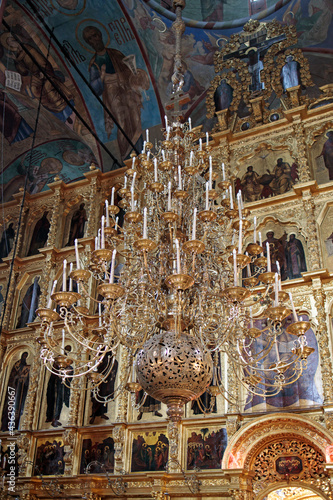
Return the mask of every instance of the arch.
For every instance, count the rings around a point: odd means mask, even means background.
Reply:
[[[330,500],[330,498],[324,494],[322,490],[313,484],[305,484],[300,481],[297,481],[292,484],[293,489],[298,487],[310,492],[326,500]],[[282,481],[277,485],[276,483],[269,486],[256,495],[256,500],[262,500],[271,493],[277,490],[277,489],[290,488],[291,484],[286,481]],[[303,498],[305,497],[300,497]]]
[[[241,469],[246,470],[250,470],[254,458],[260,449],[275,439],[284,437],[298,439],[304,443],[306,436],[306,441],[319,450],[329,463],[333,463],[333,457],[329,452],[333,444],[333,434],[315,422],[306,417],[287,413],[280,413],[273,415],[266,415],[258,418],[253,422],[248,423],[241,428],[236,433],[231,439],[225,451],[222,463],[222,469],[233,470]]]

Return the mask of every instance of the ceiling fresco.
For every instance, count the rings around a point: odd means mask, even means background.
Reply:
[[[92,160],[104,171],[121,167],[132,150],[141,151],[146,128],[150,128],[152,140],[159,137],[165,106],[170,100],[175,38],[171,28],[172,20],[171,0],[7,0],[3,13],[3,23],[0,28],[0,86],[1,174],[0,183],[3,187],[2,200],[7,201],[21,181],[13,182],[29,168],[31,176],[39,176],[44,181],[31,183],[32,193],[44,189],[56,174],[67,182],[81,177]],[[249,16],[269,21],[275,18],[282,24],[295,26],[298,38],[298,46],[309,60],[312,78],[317,87],[332,82],[333,0],[233,0],[188,0],[184,13],[187,26],[182,41],[184,88],[190,99],[183,112],[186,117],[191,116],[193,125],[202,124],[207,131],[215,120],[206,118],[206,94],[214,75],[214,54],[225,46],[232,34],[240,31]],[[70,151],[86,151],[84,164],[76,165],[66,161],[63,153]],[[32,145],[47,155],[38,163],[31,161],[28,153]],[[47,173],[41,163],[46,158],[57,158],[57,168],[53,163]]]

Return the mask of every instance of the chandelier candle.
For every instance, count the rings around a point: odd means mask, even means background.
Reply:
[[[50,309],[51,309],[52,303],[52,298],[51,298],[55,291],[57,283],[57,280],[54,280],[50,295],[47,305],[47,308]]]
[[[72,281],[71,277],[70,279],[69,277],[69,290],[71,293],[72,289],[72,285],[73,287]],[[70,275],[73,270],[73,264],[72,261],[70,264],[69,275],[70,277]]]
[[[225,180],[225,166],[223,162],[222,163],[222,178],[224,182]]]
[[[178,189],[181,190],[182,190],[182,180],[181,167],[182,166],[178,165]]]
[[[75,252],[76,260],[76,268],[79,269],[80,269],[80,261],[79,256],[78,241],[76,238],[74,241]]]
[[[168,186],[168,201],[167,208],[168,212],[171,212],[171,181],[169,181]]]
[[[181,268],[180,253],[179,240],[177,239],[175,239],[176,250],[177,268],[177,274],[180,274],[181,272]]]
[[[144,207],[144,211],[143,228],[143,239],[147,239],[147,207]]]
[[[63,284],[62,291],[66,291],[66,284],[67,278],[66,274],[67,268],[67,261],[68,260],[64,259],[63,264]]]
[[[243,224],[242,219],[240,219],[239,224],[239,240],[238,253],[241,254],[242,252],[242,226]]]
[[[234,209],[233,198],[232,192],[232,188],[233,187],[229,186],[229,190],[230,204],[230,209],[232,210]]]
[[[212,158],[213,157],[209,156],[209,188],[211,191],[212,187]]]
[[[65,331],[66,330],[62,329],[62,346],[61,351],[64,356],[65,353]]]
[[[157,162],[157,158],[154,158],[154,182],[157,183],[158,181],[158,175]]]
[[[109,211],[109,207],[108,200],[105,200],[106,217],[106,227],[110,227],[110,222]]]
[[[253,238],[254,243],[257,243],[257,218],[258,217],[254,216],[254,240]]]
[[[293,318],[296,323],[298,320],[297,314],[296,311],[293,300],[292,295],[291,291],[290,293],[289,291],[289,296],[292,308]]]
[[[270,247],[269,242],[266,242],[267,261],[267,272],[271,272],[271,268],[270,251]]]
[[[112,187],[111,196],[111,204],[113,207],[114,203],[115,187]],[[134,182],[134,178],[133,176],[133,180]]]
[[[101,249],[104,249],[105,247],[105,219],[104,214],[101,219]]]
[[[233,251],[233,260],[234,278],[234,285],[236,288],[238,284],[237,267],[237,253],[235,248]]]
[[[197,209],[195,206],[193,213],[193,217],[192,234],[192,240],[196,240],[196,219],[197,213]]]
[[[112,284],[114,283],[114,279],[115,265],[115,260],[117,251],[115,248],[112,253],[112,257],[111,266],[110,274],[109,283]]]
[[[279,278],[278,273],[275,273],[275,307],[278,307],[278,284]]]

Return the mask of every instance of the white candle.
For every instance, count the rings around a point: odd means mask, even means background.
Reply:
[[[177,274],[179,274],[181,273],[180,256],[180,250],[179,243],[178,239],[175,239],[176,250],[177,260]]]
[[[236,288],[237,284],[237,256],[236,249],[234,249],[233,252],[233,256],[234,272],[234,285]]]
[[[259,245],[262,246],[262,237],[261,232],[257,233],[259,234]]]
[[[237,200],[238,206],[239,218],[241,221],[242,217],[242,203],[241,198],[241,194],[240,190],[237,194]]]
[[[270,253],[270,249],[269,242],[266,242],[266,246],[267,260],[267,272],[271,272],[271,266]]]
[[[105,200],[106,216],[106,227],[109,227],[110,225],[109,211],[109,207],[108,200]]]
[[[199,142],[199,150],[202,151],[202,140],[200,137]]]
[[[132,169],[134,169],[135,165],[135,163],[136,157],[133,157],[132,160]]]
[[[251,271],[250,264],[247,264],[247,277],[250,277],[251,275]],[[247,255],[247,252],[246,253]]]
[[[239,240],[238,253],[241,254],[242,252],[242,219],[240,219],[239,228]]]
[[[77,269],[80,269],[80,261],[79,256],[78,241],[76,238],[74,241],[75,251],[76,261],[76,265]]]
[[[117,251],[118,250],[114,249],[112,255],[111,267],[110,274],[109,283],[114,283],[114,278],[115,264],[115,260]]]
[[[233,201],[232,188],[233,187],[229,186],[229,190],[230,204],[230,209],[233,210],[234,208]]]
[[[278,261],[276,261],[276,265],[278,274],[280,275],[280,265]]]
[[[98,249],[101,249],[101,229],[98,229]]]
[[[69,291],[72,291],[72,280],[73,279],[69,278]],[[73,264],[71,261],[70,265],[69,274],[72,272],[73,268]]]
[[[210,155],[209,160],[209,188],[212,189],[212,158]]]
[[[168,186],[168,202],[167,209],[170,213],[171,209],[171,181],[169,181]]]
[[[298,320],[297,314],[296,311],[293,300],[291,292],[289,292],[289,296],[292,308],[294,322],[297,322]]]
[[[222,176],[224,182],[225,180],[225,166],[223,162],[222,164]]]
[[[168,125],[168,120],[166,114],[164,118],[165,118],[165,128],[167,131]]]
[[[143,229],[143,239],[147,239],[147,207],[144,208],[144,212]]]
[[[48,309],[51,309],[52,303],[52,298],[51,298],[55,291],[57,283],[57,280],[54,280],[50,295],[47,306]]]
[[[104,249],[105,247],[105,231],[104,233],[105,225],[105,219],[104,214],[101,219],[101,249]]]
[[[206,132],[206,148],[209,144],[209,134],[210,133]]]
[[[112,187],[111,196],[111,205],[114,205],[114,199],[115,191],[115,187]],[[135,174],[136,176],[136,173]],[[134,177],[133,178],[134,180]]]
[[[146,129],[146,141],[148,144],[149,140],[149,131],[150,130]]]
[[[190,132],[192,129],[192,125],[191,118],[188,119],[189,127]]]
[[[66,273],[67,263],[66,259],[64,259],[63,264],[63,284],[62,291],[66,291],[66,278],[67,280]]]
[[[250,309],[250,328],[253,328],[253,318],[252,311],[252,307],[248,308]]]
[[[209,182],[206,182],[206,208],[205,208],[207,212],[209,209]]]
[[[275,304],[274,304],[276,308],[278,305],[278,282],[279,278],[278,273],[275,273]]]
[[[64,356],[65,352],[65,331],[66,330],[62,329],[62,353]]]
[[[192,166],[194,153],[191,149],[190,156],[190,166]]]
[[[167,138],[166,138],[168,142],[170,138],[170,126],[168,126],[167,129]]]
[[[256,216],[254,216],[254,243],[258,242],[257,241],[257,230],[256,226],[257,220]]]
[[[146,141],[144,141],[143,145],[142,154],[146,153],[145,152],[146,146]]]
[[[136,176],[137,175],[137,171],[136,173],[135,171],[133,176],[131,188],[134,189]]]
[[[181,167],[182,166],[178,165],[178,189],[181,190],[182,190],[182,180],[181,171]]]
[[[102,325],[102,310],[101,303],[99,303],[98,306],[99,323],[99,327],[103,326]]]
[[[95,240],[95,250],[98,250],[98,238],[96,235]]]
[[[117,232],[118,228],[118,223],[119,217],[117,216],[115,220],[115,229]]]
[[[154,158],[154,182],[158,182],[158,177],[157,162],[157,158]]]
[[[135,188],[131,187],[131,211],[134,211],[134,189]]]
[[[195,240],[196,238],[196,221],[197,209],[195,206],[193,214],[193,218],[192,235],[192,240]]]
[[[162,150],[162,157],[163,163],[166,159],[165,152],[166,151]]]
[[[126,175],[124,178],[124,187],[126,190],[127,186],[127,181],[128,179]]]

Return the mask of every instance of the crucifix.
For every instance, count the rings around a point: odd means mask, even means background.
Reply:
[[[260,72],[264,67],[262,59],[270,46],[281,41],[286,38],[286,34],[282,34],[273,38],[263,40],[262,32],[259,36],[254,33],[253,37],[242,42],[239,49],[223,56],[223,61],[233,58],[248,59],[248,69],[251,76],[251,84],[248,89],[252,92],[256,92],[261,91],[264,87],[264,83],[260,79]]]
[[[180,91],[173,94],[172,95],[169,102],[166,103],[165,108],[168,113],[170,120],[175,121],[180,121],[184,118],[183,113],[185,113],[185,110],[182,110],[185,105],[189,103],[191,99],[189,95]]]

